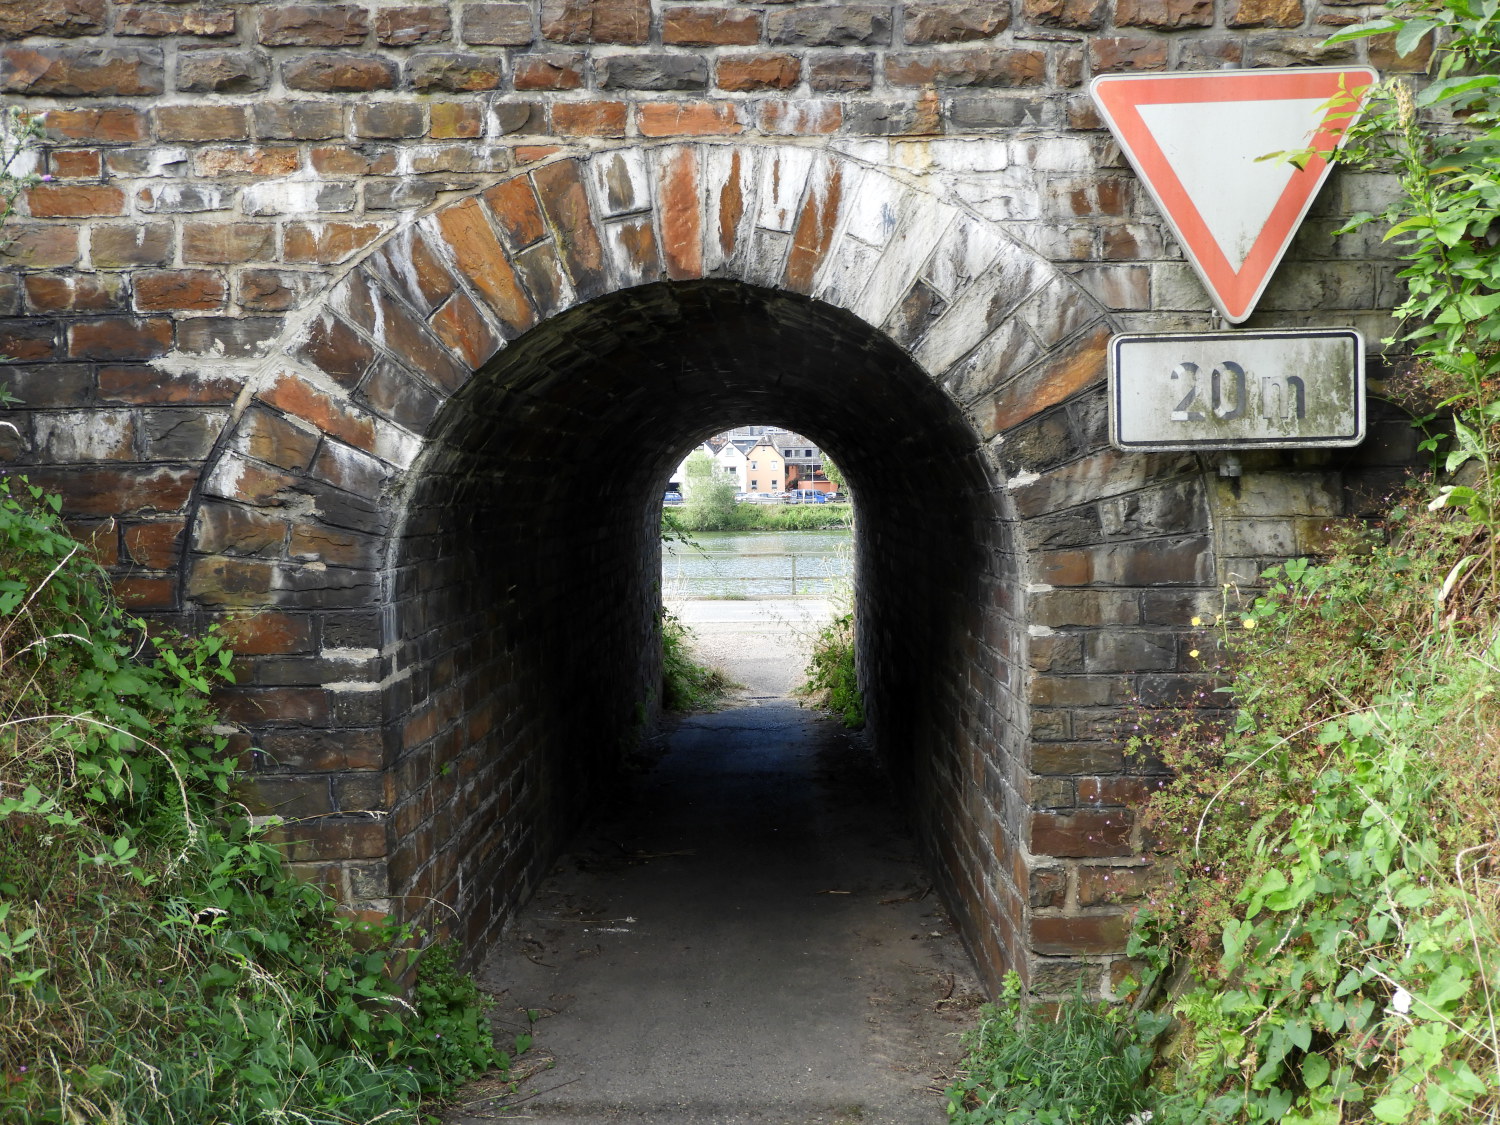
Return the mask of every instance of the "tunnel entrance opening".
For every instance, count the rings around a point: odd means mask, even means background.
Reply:
[[[994,901],[1000,779],[1014,768],[1008,669],[1015,628],[1008,615],[1017,568],[977,436],[952,401],[893,342],[848,313],[806,298],[738,283],[703,281],[632,288],[576,307],[518,338],[446,405],[409,480],[389,574],[389,635],[399,638],[391,713],[399,729],[391,888],[417,916],[430,899],[456,906],[469,949],[486,946],[608,789],[624,756],[654,721],[659,694],[660,488],[684,447],[747,417],[763,418],[807,434],[834,458],[861,500],[856,540],[858,659],[873,745],[900,792],[924,853],[972,945],[1005,941],[1006,904]]]

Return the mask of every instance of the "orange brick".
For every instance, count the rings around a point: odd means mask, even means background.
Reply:
[[[560,135],[579,136],[619,137],[625,136],[627,118],[626,105],[622,102],[596,102],[558,103],[552,106],[552,129]]]
[[[32,216],[36,218],[65,218],[118,215],[124,211],[124,192],[112,186],[56,183],[38,184],[27,191],[27,198]]]
[[[738,108],[733,104],[725,102],[699,102],[677,103],[656,102],[641,105],[637,114],[641,135],[653,137],[711,135],[734,135],[743,132],[744,127],[739,118]]]

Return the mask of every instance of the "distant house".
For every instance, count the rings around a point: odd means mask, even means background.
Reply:
[[[823,473],[821,450],[810,440],[801,435],[788,431],[770,435],[776,441],[786,466],[785,489],[813,489],[823,491],[834,491],[835,487]]]
[[[746,454],[752,443],[725,440],[719,446],[714,454],[717,475],[733,477],[737,492],[749,491],[746,470],[748,462]]]
[[[777,492],[786,489],[786,461],[778,441],[779,434],[763,434],[754,445],[750,447],[746,454],[747,463],[746,467],[747,485],[745,492]]]

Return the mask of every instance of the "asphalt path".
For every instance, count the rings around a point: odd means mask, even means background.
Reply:
[[[519,1060],[520,1086],[512,1093],[493,1081],[468,1087],[446,1120],[451,1125],[518,1119],[584,1125],[646,1121],[671,1125],[936,1125],[947,1120],[941,1090],[961,1050],[956,1035],[971,1021],[980,993],[961,945],[930,887],[862,738],[762,687],[747,687],[730,709],[674,720],[606,818],[561,861],[483,964],[478,979],[499,1000],[495,1017],[504,1037],[532,1028],[536,1045]],[[727,635],[731,652],[744,637],[734,630],[757,603],[716,603],[695,618],[700,643]]]

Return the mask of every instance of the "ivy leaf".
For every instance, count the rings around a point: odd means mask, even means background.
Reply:
[[[1418,106],[1427,106],[1500,84],[1500,75],[1488,74],[1477,76],[1463,76],[1443,79],[1429,85],[1416,95],[1415,101]]]

